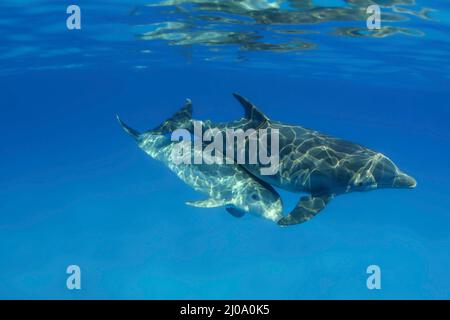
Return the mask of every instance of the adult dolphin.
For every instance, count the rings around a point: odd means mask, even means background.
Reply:
[[[358,144],[324,134],[317,131],[294,125],[290,125],[271,120],[247,99],[238,94],[233,95],[240,102],[244,109],[245,117],[237,121],[225,123],[214,123],[208,120],[202,122],[205,128],[232,129],[279,129],[279,167],[274,175],[261,175],[261,164],[241,164],[252,174],[265,182],[280,188],[295,192],[304,192],[310,194],[301,198],[294,209],[290,213],[279,220],[278,224],[284,226],[298,224],[308,221],[324,209],[333,197],[350,192],[373,190],[383,188],[413,188],[417,185],[415,179],[402,172],[387,156]],[[178,123],[179,126],[192,128],[192,122]],[[267,149],[270,150],[270,142],[269,138]]]
[[[238,165],[220,164],[214,163],[213,159],[205,159],[208,155],[203,154],[204,164],[195,164],[191,161],[187,163],[180,161],[178,151],[189,149],[191,160],[195,157],[195,153],[203,151],[193,147],[191,140],[173,141],[165,135],[174,130],[177,123],[182,122],[186,119],[191,119],[192,106],[189,99],[185,106],[169,119],[154,129],[141,133],[130,127],[117,117],[120,124],[127,133],[134,138],[140,148],[153,158],[162,162],[183,181],[197,191],[207,195],[207,199],[203,200],[186,202],[188,205],[207,208],[225,206],[227,211],[236,218],[248,213],[276,222],[282,217],[282,202],[279,195],[270,185],[251,175],[243,168]]]
[[[259,165],[244,164],[243,166],[250,172],[264,181],[281,188],[296,192],[305,192],[310,194],[301,198],[292,212],[278,221],[278,224],[284,226],[302,223],[309,220],[322,211],[334,196],[357,191],[368,191],[383,188],[413,188],[417,185],[415,179],[401,171],[387,156],[358,144],[324,134],[314,130],[270,120],[267,116],[257,109],[250,101],[238,94],[233,95],[244,107],[247,120],[254,122],[254,126],[263,129],[279,129],[279,169],[275,175],[260,175]]]

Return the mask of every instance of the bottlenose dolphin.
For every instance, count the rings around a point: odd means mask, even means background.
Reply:
[[[207,158],[203,164],[190,164],[180,163],[175,159],[176,155],[174,149],[181,146],[178,144],[187,143],[191,148],[191,154],[193,158],[196,152],[201,152],[191,146],[191,142],[187,140],[173,141],[166,135],[185,119],[191,119],[192,106],[189,99],[185,106],[172,117],[154,129],[146,132],[140,133],[127,125],[118,117],[118,121],[124,130],[135,139],[139,147],[151,157],[162,162],[183,181],[197,191],[207,195],[207,200],[185,202],[190,206],[207,208],[225,206],[227,211],[236,218],[248,213],[276,222],[282,217],[282,202],[280,196],[270,185],[251,175],[243,168],[236,164],[231,165],[225,164],[206,164]]]
[[[404,173],[386,156],[361,145],[320,133],[320,132],[271,120],[246,99],[239,94],[234,95],[247,111],[246,114],[256,114],[252,117],[258,121],[254,124],[261,128],[271,128],[279,130],[279,171],[273,176],[262,176],[257,165],[243,165],[247,170],[264,181],[281,188],[296,192],[308,192],[309,196],[302,197],[292,212],[278,221],[278,225],[291,225],[301,223],[309,220],[322,211],[334,196],[357,191],[368,191],[383,188],[413,188],[417,185],[415,179]]]
[[[233,95],[245,109],[245,117],[237,121],[225,123],[214,123],[208,120],[202,122],[205,128],[215,128],[219,130],[232,129],[279,129],[279,167],[274,175],[262,175],[260,170],[261,164],[242,164],[242,166],[252,174],[265,182],[280,188],[295,192],[304,192],[310,194],[300,199],[293,211],[279,220],[278,224],[284,226],[302,223],[309,220],[323,210],[333,197],[350,192],[365,191],[383,188],[413,188],[417,185],[415,179],[402,172],[387,156],[360,145],[299,126],[285,124],[280,122],[271,120],[246,99],[238,94]],[[186,128],[191,128],[193,123],[186,122],[177,124]],[[270,145],[266,148],[270,151]]]

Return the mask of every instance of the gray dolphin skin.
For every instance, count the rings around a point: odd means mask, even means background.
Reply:
[[[341,139],[326,135],[314,130],[270,120],[245,98],[235,93],[235,96],[245,109],[247,114],[256,119],[255,127],[278,129],[279,133],[280,160],[278,173],[271,176],[262,176],[257,165],[244,165],[246,169],[266,182],[284,189],[296,192],[307,192],[308,196],[302,197],[292,212],[278,221],[278,225],[290,225],[302,223],[309,220],[322,211],[334,196],[357,191],[368,191],[383,188],[413,188],[417,185],[415,179],[404,173],[386,156],[363,146]],[[260,118],[264,118],[262,124]]]
[[[185,106],[172,117],[154,129],[141,134],[127,125],[117,117],[120,124],[127,133],[134,138],[140,148],[153,158],[162,162],[183,181],[195,190],[208,196],[206,200],[186,202],[187,205],[206,208],[225,206],[227,211],[236,218],[248,213],[276,222],[282,217],[282,202],[278,193],[268,184],[254,177],[239,165],[217,164],[206,164],[207,158],[203,164],[194,164],[191,160],[191,164],[179,163],[174,159],[174,149],[178,147],[183,143],[188,143],[193,158],[198,150],[192,146],[191,141],[187,140],[173,142],[166,134],[175,129],[176,124],[181,123],[187,119],[191,119],[192,106],[189,99]]]
[[[238,94],[233,95],[242,104],[246,115],[242,120],[226,123],[213,123],[208,120],[203,122],[204,128],[216,128],[223,130],[228,128],[245,130],[251,128],[279,130],[279,170],[273,175],[261,175],[260,170],[261,166],[257,164],[243,164],[242,166],[255,176],[267,183],[292,192],[303,192],[309,194],[300,199],[293,211],[279,220],[278,225],[285,226],[298,224],[308,221],[324,209],[333,197],[343,194],[360,191],[368,191],[383,188],[413,188],[417,185],[415,179],[402,172],[387,156],[357,144],[312,130],[271,120],[246,99]],[[191,127],[190,123],[184,123],[183,127]],[[270,145],[266,148],[270,150]]]

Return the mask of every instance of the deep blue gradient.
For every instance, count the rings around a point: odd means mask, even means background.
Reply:
[[[2,112],[0,174],[0,298],[51,298],[74,299],[87,298],[210,299],[339,299],[450,298],[450,197],[450,128],[448,31],[450,10],[447,3],[435,1],[425,3],[436,10],[432,20],[404,22],[421,26],[425,34],[419,37],[397,35],[381,39],[324,37],[318,34],[318,48],[300,53],[307,57],[297,64],[290,53],[248,51],[244,60],[204,61],[207,50],[201,45],[186,48],[136,39],[128,14],[133,6],[104,1],[87,7],[82,31],[65,30],[65,3],[8,1],[0,5],[0,68],[0,103]],[[235,219],[222,208],[205,209],[187,207],[184,201],[203,199],[161,164],[147,157],[120,128],[115,119],[116,113],[139,130],[154,127],[179,108],[187,96],[193,100],[195,118],[225,121],[240,118],[243,110],[230,94],[237,91],[249,98],[272,119],[300,125],[363,144],[387,155],[403,170],[417,179],[419,185],[413,190],[384,190],[340,196],[334,199],[324,212],[305,224],[284,228],[251,216]],[[66,287],[66,266],[78,264],[82,271],[82,291],[69,291]],[[373,263],[382,268],[382,289],[370,291],[366,286],[366,267]],[[300,196],[280,190],[287,213]],[[59,50],[60,55],[41,56]],[[139,52],[151,47],[153,54]]]

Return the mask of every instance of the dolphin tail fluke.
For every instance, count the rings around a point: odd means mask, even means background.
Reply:
[[[257,109],[257,107],[248,100],[239,94],[237,93],[233,93],[233,95],[240,103],[244,109],[245,113],[245,117],[246,119],[258,122],[263,122],[269,120],[269,119],[264,113]]]
[[[118,115],[116,115],[118,121],[121,126],[124,130],[126,132],[135,139],[137,140],[139,138],[140,134],[138,131],[130,127],[122,121]]]
[[[184,129],[189,129],[191,124],[192,116],[192,103],[190,99],[186,99],[184,106],[175,113],[168,119],[154,129],[149,131],[150,133],[159,134],[167,134],[172,132],[177,129],[183,128]]]

